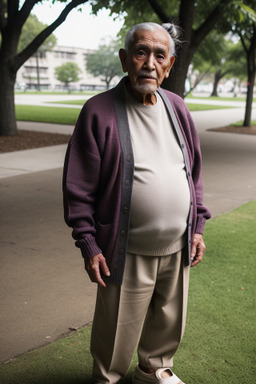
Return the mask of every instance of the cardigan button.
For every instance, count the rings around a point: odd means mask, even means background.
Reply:
[[[126,231],[124,230],[123,229],[120,233],[122,237],[125,237],[126,235]]]
[[[132,156],[131,155],[127,155],[126,160],[129,164],[132,160]]]
[[[129,213],[127,212],[129,211],[127,206],[124,206],[122,210],[123,213],[125,214]]]

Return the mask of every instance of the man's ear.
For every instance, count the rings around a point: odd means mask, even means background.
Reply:
[[[123,71],[124,73],[127,72],[127,67],[126,63],[127,55],[125,49],[121,48],[119,51],[119,56],[122,66]]]
[[[171,56],[170,58],[169,65],[168,69],[165,75],[165,78],[168,78],[172,67],[174,64],[175,60],[175,56]]]

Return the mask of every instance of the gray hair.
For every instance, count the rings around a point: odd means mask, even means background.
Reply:
[[[170,23],[165,23],[161,25],[151,22],[145,22],[143,23],[137,24],[132,27],[131,27],[126,36],[125,41],[125,50],[128,52],[134,40],[134,35],[136,31],[141,30],[145,30],[154,31],[157,29],[166,31],[168,33],[170,41],[170,56],[175,56],[176,52],[176,48],[180,43],[179,37],[181,36],[181,30],[177,25]]]

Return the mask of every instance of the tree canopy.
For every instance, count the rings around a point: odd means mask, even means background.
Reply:
[[[58,1],[63,3],[63,9],[55,21],[51,24],[42,30],[29,42],[22,47],[19,45],[23,28],[34,6],[40,2],[46,2],[47,0],[25,0],[22,3],[18,0],[0,0],[0,85],[0,135],[15,135],[17,131],[14,102],[14,86],[18,69],[33,55],[58,26],[64,22],[68,14],[76,7],[89,1],[90,0],[48,0],[50,2],[54,3]]]
[[[176,20],[184,32],[182,37],[183,43],[179,50],[177,58],[169,78],[165,81],[164,86],[183,97],[184,93],[185,82],[189,66],[196,51],[202,42],[225,14],[229,6],[236,2],[235,0],[145,0],[142,1],[138,0],[131,1],[127,0],[101,0],[97,1],[93,0],[91,2],[93,11],[96,13],[103,7],[110,9],[111,14],[116,14],[125,13],[124,20],[124,32],[134,24],[144,21],[151,21],[164,23]]]
[[[118,54],[118,45],[116,41],[112,40],[108,45],[104,43],[100,44],[99,49],[93,53],[88,55],[86,58],[86,68],[88,72],[97,77],[101,77],[106,84],[107,89],[108,89],[113,78],[117,76],[121,76],[123,73]]]
[[[253,98],[253,91],[255,82],[256,72],[256,13],[251,10],[256,8],[256,0],[248,0],[246,5],[242,6],[242,11],[239,18],[236,19],[233,28],[234,33],[238,35],[240,39],[243,49],[245,53],[247,64],[247,92],[246,107],[243,125],[246,126],[250,126],[251,122],[251,114]],[[252,8],[248,8],[249,5]]]
[[[110,9],[112,14],[116,14],[125,13],[125,21],[123,31],[124,33],[133,24],[144,21],[153,21],[165,23],[176,19],[184,32],[183,37],[183,43],[179,49],[178,56],[168,79],[164,82],[163,86],[183,97],[184,95],[185,83],[189,67],[195,54],[207,36],[216,28],[220,34],[224,34],[233,29],[239,36],[247,57],[248,87],[246,107],[246,116],[244,120],[244,125],[249,125],[253,96],[253,88],[255,80],[255,48],[256,42],[255,17],[256,0],[157,0],[136,0],[132,1],[126,0],[92,0],[91,2],[95,13],[103,7]]]
[[[18,53],[24,50],[32,41],[36,36],[46,28],[47,28],[47,25],[39,21],[36,15],[30,14],[22,28],[20,39],[18,45]],[[57,40],[55,36],[51,33],[48,38],[39,47],[40,51],[48,51],[52,49],[56,44]]]
[[[254,11],[256,0],[134,0],[24,0],[21,4],[20,0],[0,0],[0,107],[0,135],[14,135],[17,131],[14,103],[14,87],[17,71],[39,48],[57,27],[61,25],[72,10],[80,5],[89,2],[92,6],[93,12],[97,13],[101,8],[108,8],[113,16],[123,15],[125,19],[123,32],[133,24],[143,21],[170,22],[173,18],[177,18],[183,31],[183,42],[171,74],[164,86],[183,97],[184,93],[184,87],[188,69],[196,52],[204,40],[209,34],[222,20],[227,29],[235,28],[236,32],[240,37],[247,58],[248,78],[248,105],[251,105],[253,84],[255,77],[255,44],[256,39],[255,24],[250,16],[247,23],[245,16]],[[20,42],[22,30],[34,6],[40,2],[44,3],[48,1],[53,4],[59,2],[63,3],[63,9],[55,21],[38,33],[32,40],[21,47]],[[238,19],[242,20],[241,24]]]
[[[194,56],[192,63],[193,67],[193,71],[198,71],[199,73],[193,87],[194,87],[206,76],[210,74],[214,76],[212,96],[218,96],[218,85],[220,80],[225,76],[226,78],[235,77],[241,79],[246,79],[246,63],[245,56],[243,53],[242,48],[240,43],[235,43],[227,36],[220,34],[216,31],[213,31],[204,41]]]
[[[67,62],[63,64],[62,65],[55,68],[55,75],[58,80],[63,83],[64,83],[69,92],[71,91],[70,88],[70,83],[79,81],[79,75],[81,72],[81,70],[77,64],[72,62]]]

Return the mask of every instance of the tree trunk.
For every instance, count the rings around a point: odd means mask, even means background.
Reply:
[[[245,113],[243,124],[244,127],[250,127],[251,123],[251,115],[253,99],[253,92],[255,77],[255,69],[253,72],[249,73],[248,79],[247,90],[246,104]]]
[[[17,134],[17,128],[15,112],[14,93],[14,88],[16,77],[16,71],[12,69],[12,66],[11,66],[4,49],[2,49],[0,55],[0,108],[0,136],[12,136]]]
[[[163,87],[177,94],[183,98],[185,90],[185,82],[189,66],[191,62],[194,53],[196,49],[191,42],[192,42],[193,31],[192,27],[194,18],[195,6],[195,1],[187,0],[181,0],[180,2],[179,17],[180,25],[184,32],[182,39],[184,42],[178,51],[175,63],[171,71],[169,78],[164,81]]]
[[[1,6],[0,13],[1,42],[0,45],[0,136],[12,136],[17,134],[17,129],[15,113],[14,94],[14,88],[17,71],[21,66],[39,47],[52,32],[60,25],[64,22],[70,11],[79,5],[88,2],[88,0],[73,0],[69,2],[54,22],[43,30],[23,51],[17,54],[17,49],[22,27],[24,24],[32,9],[37,1],[25,1],[21,9],[19,11],[19,0],[7,0],[3,1],[0,1]],[[8,8],[8,18],[3,17],[4,13],[6,13]],[[4,3],[5,8],[1,7]]]
[[[219,71],[217,71],[214,75],[213,89],[211,95],[209,96],[214,96],[218,97],[218,87],[219,81],[221,77],[219,75]]]
[[[175,93],[183,98],[184,97],[185,89],[185,82],[187,74],[189,64],[185,64],[187,63],[181,64],[181,55],[176,61],[170,73],[169,78],[164,80],[162,84],[162,87]]]
[[[256,66],[255,62],[256,58],[256,26],[253,27],[253,32],[250,46],[247,52],[247,69],[248,77],[247,90],[246,105],[243,126],[248,127],[251,125],[251,114],[253,99],[253,91],[256,73]]]

